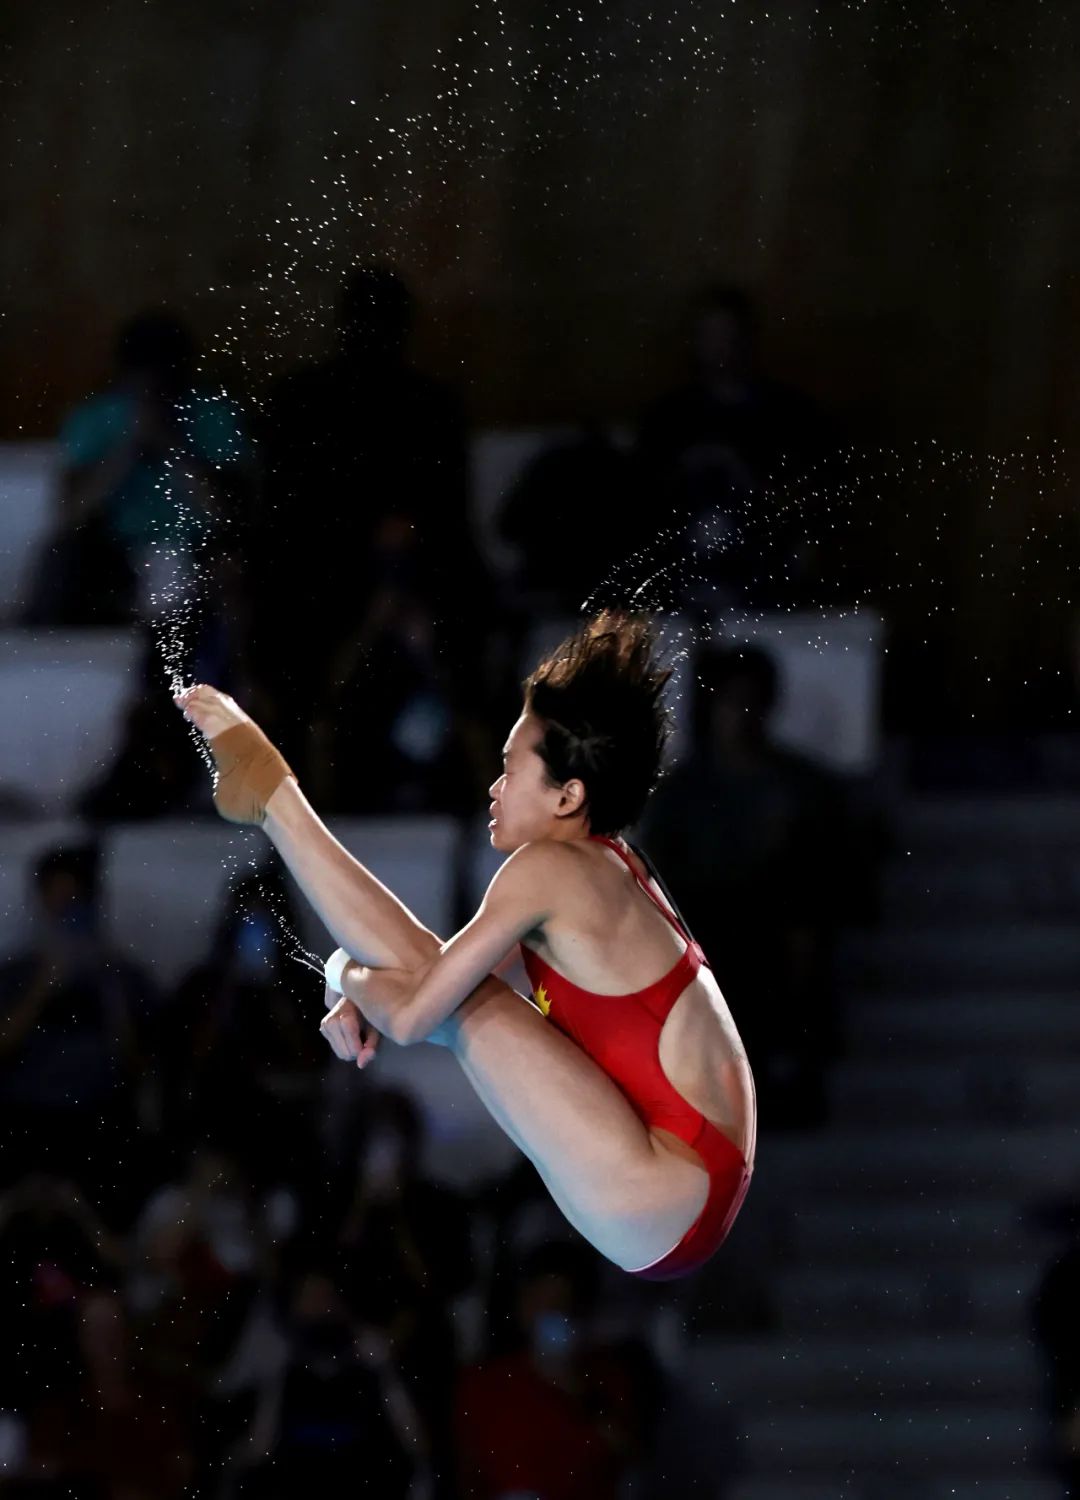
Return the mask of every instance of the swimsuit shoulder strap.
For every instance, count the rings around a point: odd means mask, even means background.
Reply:
[[[634,876],[642,890],[646,893],[656,906],[687,942],[693,946],[697,946],[680,918],[659,899],[642,878],[621,846],[614,840],[605,836],[591,835],[596,841],[601,842],[614,851],[623,861]],[[648,865],[651,874],[655,874]]]

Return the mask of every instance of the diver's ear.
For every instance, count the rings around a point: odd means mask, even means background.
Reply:
[[[559,817],[571,817],[583,811],[586,803],[586,791],[583,783],[580,779],[574,778],[562,785],[558,813]]]

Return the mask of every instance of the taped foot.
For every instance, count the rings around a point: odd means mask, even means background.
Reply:
[[[217,770],[213,794],[215,806],[222,817],[233,823],[261,825],[265,819],[267,802],[282,782],[293,774],[288,764],[255,723],[249,720],[230,727],[208,742]]]
[[[176,695],[173,700],[189,720],[204,734],[215,763],[214,802],[220,816],[234,823],[261,825],[265,820],[267,803],[277,787],[293,774],[288,764],[254,721],[227,695],[207,685],[199,684]]]

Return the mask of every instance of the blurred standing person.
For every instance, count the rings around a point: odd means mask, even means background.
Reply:
[[[234,882],[209,956],[183,977],[164,1014],[158,1042],[166,1091],[166,1134],[171,1141],[192,1144],[210,1135],[231,1145],[241,1154],[261,1189],[283,1182],[309,1182],[315,1151],[313,1118],[322,1068],[321,1052],[303,1027],[296,1001],[300,970],[289,962],[291,940],[286,933],[296,931],[297,919],[280,867],[274,864]]]
[[[839,1045],[831,966],[846,831],[846,812],[840,782],[824,768],[773,741],[769,727],[781,687],[774,660],[756,647],[707,648],[696,662],[697,684],[689,754],[663,778],[649,805],[641,828],[643,843],[658,863],[679,870],[680,901],[688,923],[715,958],[717,974],[752,1059],[764,1119],[775,1125],[812,1125],[824,1119],[824,1065]]]
[[[518,563],[510,590],[526,625],[535,623],[537,613],[560,618],[577,613],[588,598],[596,596],[603,602],[606,574],[644,543],[648,513],[637,458],[618,446],[603,428],[593,423],[541,451],[528,465],[504,502],[497,521],[500,536],[518,552]]]
[[[259,676],[278,703],[288,701],[289,715],[280,722],[288,756],[302,768],[309,763],[308,725],[325,718],[325,706],[340,687],[340,653],[356,640],[358,601],[371,601],[400,586],[402,567],[447,664],[461,659],[453,645],[482,620],[484,571],[468,517],[465,419],[456,393],[411,365],[406,354],[415,316],[414,297],[394,270],[371,263],[352,270],[343,287],[337,311],[336,348],[326,360],[286,375],[272,395],[265,437],[266,507],[256,570],[260,590],[256,603]],[[344,588],[325,587],[336,558],[349,557],[349,577]],[[312,671],[312,661],[323,661],[323,671]]]
[[[383,1339],[356,1319],[347,1297],[331,1274],[315,1264],[301,1269],[285,1289],[287,1353],[276,1369],[267,1371],[247,1438],[238,1450],[239,1471],[231,1492],[240,1500],[292,1500],[296,1495],[346,1492],[376,1500],[407,1500],[416,1468],[414,1418],[408,1399],[398,1383]]]
[[[220,391],[195,376],[196,343],[186,325],[170,312],[150,308],[122,327],[115,348],[113,378],[107,388],[78,404],[64,421],[59,437],[61,460],[58,526],[40,562],[23,622],[29,625],[90,625],[123,623],[154,617],[184,598],[191,583],[195,550],[239,505],[251,449],[238,408]]]
[[[483,770],[469,726],[475,722],[440,653],[445,635],[432,614],[432,602],[424,578],[423,545],[414,527],[404,517],[387,517],[371,548],[379,576],[375,592],[357,612],[353,629],[340,647],[327,678],[327,690],[311,732],[313,794],[340,813],[377,815],[389,812],[471,815]],[[382,733],[373,733],[372,724],[384,726]]]
[[[664,603],[708,616],[725,607],[789,608],[811,600],[818,583],[813,519],[803,499],[797,508],[790,503],[790,486],[822,459],[831,444],[821,416],[808,399],[764,375],[759,362],[759,315],[750,297],[739,288],[721,285],[704,289],[689,306],[689,366],[685,379],[655,400],[641,416],[637,452],[652,504],[676,517],[673,529],[657,543],[656,559],[672,565],[664,587],[673,591]]]
[[[157,999],[148,976],[108,946],[102,931],[97,849],[54,848],[38,860],[33,877],[35,929],[32,945],[0,966],[0,1085],[9,1119],[1,1148],[12,1170],[49,1170],[73,1177],[89,1191],[107,1195],[109,1212],[125,1212],[125,1195],[138,1190],[138,1121],[154,1124],[157,1102],[149,1048]]]

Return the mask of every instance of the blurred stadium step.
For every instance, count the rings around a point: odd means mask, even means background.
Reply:
[[[685,1354],[699,1390],[708,1390],[737,1417],[741,1474],[728,1491],[733,1500],[809,1500],[824,1496],[1060,1500],[1061,1485],[1039,1471],[1050,1450],[1043,1355],[1031,1340],[1033,1305],[1045,1268],[1061,1248],[1060,1235],[1037,1220],[1036,1207],[1076,1197],[1080,1141],[1076,1105],[1080,1091],[1080,797],[1027,796],[905,798],[894,821],[898,851],[884,882],[883,924],[844,941],[840,967],[847,1049],[829,1077],[830,1123],[815,1135],[762,1136],[757,1166],[770,1180],[762,1215],[779,1223],[780,1261],[768,1281],[780,1335],[726,1346],[707,1340]]]
[[[812,1200],[791,1210],[788,1222],[789,1247],[794,1263],[883,1265],[895,1260],[929,1266],[970,1261],[975,1245],[984,1264],[1020,1259],[1032,1249],[1033,1238],[1048,1241],[1043,1247],[1048,1252],[1052,1247],[1050,1231],[1034,1231],[1013,1199],[1005,1197],[979,1199],[970,1195],[929,1203],[920,1198],[906,1197],[897,1202],[875,1203],[873,1213],[866,1213],[864,1196],[854,1193],[850,1198],[819,1203]]]
[[[847,1476],[866,1484],[875,1477],[879,1484],[865,1492],[874,1496],[897,1493],[888,1487],[902,1479],[938,1480],[952,1475],[981,1481],[986,1478],[1000,1481],[1011,1472],[1029,1468],[1029,1452],[1044,1441],[1044,1426],[1027,1401],[1007,1406],[986,1405],[978,1398],[928,1408],[874,1400],[870,1395],[861,1411],[815,1399],[802,1407],[756,1408],[740,1420],[738,1449],[744,1468],[759,1474],[817,1476],[821,1500],[848,1495]],[[908,1491],[921,1497],[929,1491],[921,1488]]]
[[[977,914],[984,920],[1069,920],[1080,908],[1080,845],[1033,850],[1024,848],[1009,852],[996,850],[953,852],[946,850],[911,855],[895,864],[882,881],[882,903],[888,921],[927,926],[961,922]]]
[[[1080,1148],[1080,1127],[1069,1125],[1019,1129],[990,1126],[934,1125],[871,1129],[861,1125],[837,1126],[813,1137],[760,1138],[756,1164],[769,1172],[794,1203],[835,1201],[838,1194],[856,1192],[884,1204],[901,1197],[928,1199],[1011,1195],[1017,1204],[1054,1194],[1075,1194]]]
[[[1062,848],[1080,850],[1080,797],[1067,795],[1031,794],[1014,796],[995,796],[904,797],[894,811],[893,828],[899,859],[926,854],[939,855],[960,852],[967,854],[996,852],[1011,855]]]
[[[1066,1124],[1076,1120],[1080,1098],[1080,1055],[1031,1058],[1023,1056],[1024,1042],[1030,1034],[1029,1020],[1022,1035],[1010,1039],[1008,1052],[980,1051],[974,1057],[926,1060],[873,1057],[841,1061],[834,1069],[829,1088],[834,1114],[847,1120],[875,1125],[903,1122],[942,1123],[974,1122],[1025,1125]]]
[[[1018,985],[1039,989],[1080,985],[1080,924],[1073,919],[1056,921],[991,918],[981,922],[897,923],[882,930],[850,934],[841,943],[839,967],[842,981],[850,988],[889,988],[907,991],[925,988],[998,988]]]
[[[822,1500],[836,1496],[843,1500],[1066,1500],[1059,1481],[1034,1475],[1018,1475],[1014,1478],[981,1477],[973,1474],[936,1479],[928,1476],[912,1483],[902,1480],[890,1485],[888,1478],[869,1479],[845,1478],[836,1482],[842,1487],[824,1490],[820,1479],[806,1480],[785,1477],[735,1478],[723,1489],[724,1500]]]
[[[950,991],[939,985],[920,991],[913,988],[876,994],[855,992],[848,997],[846,1027],[850,1058],[887,1059],[1019,1055],[1035,1059],[1075,1054],[1080,1046],[1080,1009],[1074,988],[1043,990],[1032,984],[1025,990],[1014,985],[998,989]]]
[[[811,1333],[826,1327],[832,1335],[865,1336],[918,1333],[960,1336],[974,1328],[980,1332],[1022,1337],[1030,1326],[1032,1304],[1042,1267],[1031,1257],[1001,1265],[987,1265],[973,1255],[968,1262],[939,1267],[897,1258],[874,1265],[810,1265],[784,1268],[775,1275],[774,1293],[787,1334]],[[976,1381],[971,1390],[983,1394]]]
[[[758,1402],[776,1405],[821,1400],[840,1407],[847,1403],[858,1411],[870,1401],[902,1401],[904,1405],[921,1406],[966,1400],[976,1388],[984,1401],[1005,1405],[1025,1399],[1039,1373],[1037,1353],[1025,1336],[907,1333],[884,1342],[857,1336],[807,1335],[778,1346],[774,1339],[701,1339],[686,1351],[684,1367],[699,1398],[707,1403]]]

